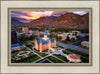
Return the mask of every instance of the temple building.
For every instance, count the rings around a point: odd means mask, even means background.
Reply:
[[[56,47],[56,39],[52,38],[48,38],[47,35],[47,33],[45,33],[44,37],[38,40],[35,40],[34,43],[34,47],[35,49],[40,51],[41,52],[44,50],[49,49],[53,47]]]

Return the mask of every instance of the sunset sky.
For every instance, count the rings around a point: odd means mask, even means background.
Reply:
[[[21,22],[22,22],[26,23],[39,18],[41,17],[52,16],[59,16],[64,14],[70,12],[81,15],[83,15],[90,12],[86,11],[11,11],[11,17],[14,18],[15,18]]]

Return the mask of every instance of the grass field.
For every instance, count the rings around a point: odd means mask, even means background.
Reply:
[[[38,54],[43,57],[45,57],[45,54],[40,52],[35,52]]]
[[[63,63],[63,62],[59,60],[52,56],[48,57],[48,59],[49,59],[55,63]]]
[[[34,47],[34,43],[30,40],[26,41],[21,42],[21,43],[31,49]]]
[[[54,55],[57,57],[65,61],[66,62],[68,62],[67,58],[63,56],[59,55]]]
[[[14,62],[21,63],[30,63],[35,61],[40,58],[41,57],[39,57],[33,53],[32,52],[31,56],[25,58],[24,56],[24,58],[20,57],[22,59]]]

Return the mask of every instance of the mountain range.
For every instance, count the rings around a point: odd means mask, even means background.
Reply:
[[[11,19],[11,24],[14,25],[19,25],[22,26],[20,25],[31,26],[43,26],[56,27],[60,27],[64,28],[62,27],[73,29],[88,29],[89,27],[89,13],[88,13],[84,15],[80,15],[72,13],[66,13],[66,14],[56,17],[57,16],[52,16],[42,17],[38,19],[32,21],[28,23],[23,23],[19,21],[16,19]]]
[[[24,24],[18,20],[18,18],[11,17],[11,25],[17,25],[15,26],[19,25]]]

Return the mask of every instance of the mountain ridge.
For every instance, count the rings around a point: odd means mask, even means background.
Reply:
[[[75,28],[76,29],[80,28],[78,29],[88,29],[89,27],[89,13],[88,13],[84,15],[80,15],[69,12],[70,13],[64,13],[66,14],[56,17],[57,16],[52,16],[42,17],[38,19],[32,21],[28,23],[22,24],[25,25],[29,26],[27,25],[32,26],[44,26],[42,25],[46,26],[50,26],[53,27],[51,26],[56,27],[64,27],[74,29]]]

